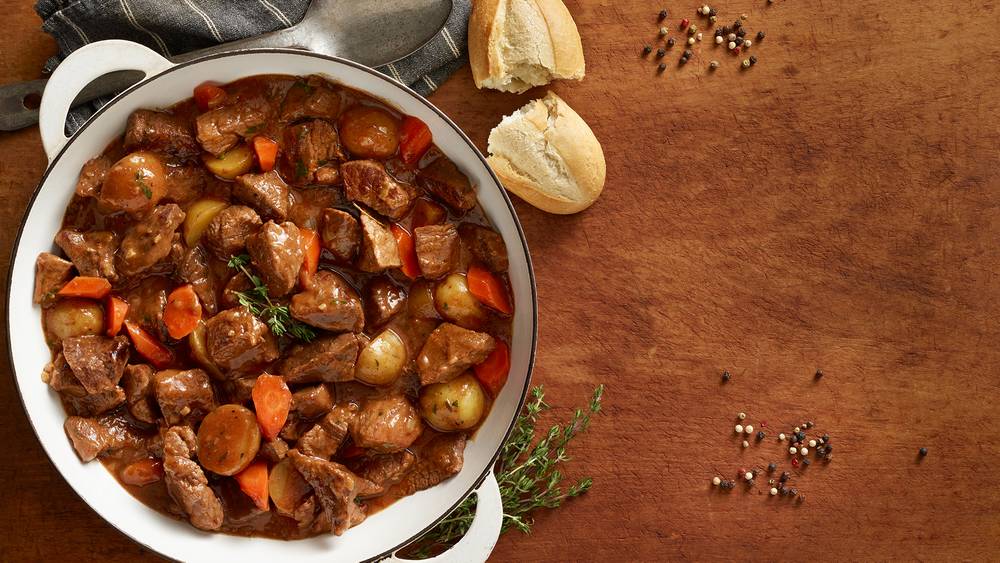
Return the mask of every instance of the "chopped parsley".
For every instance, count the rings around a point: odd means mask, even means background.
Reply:
[[[140,189],[143,195],[149,200],[151,200],[153,195],[151,189],[146,182],[147,177],[144,170],[138,170],[135,174],[135,183]]]

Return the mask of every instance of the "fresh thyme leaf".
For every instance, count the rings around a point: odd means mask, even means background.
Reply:
[[[153,195],[151,189],[146,182],[146,176],[144,170],[137,170],[134,177],[136,185],[139,187],[143,194],[147,199],[151,200]]]
[[[496,471],[504,511],[501,534],[514,528],[526,534],[530,532],[533,524],[532,512],[540,508],[556,508],[568,499],[582,495],[590,489],[593,482],[591,478],[584,478],[564,489],[561,485],[563,478],[559,464],[569,460],[565,450],[568,443],[589,427],[591,415],[600,412],[604,386],[600,384],[594,392],[587,410],[577,409],[569,423],[564,426],[555,425],[532,446],[540,413],[550,408],[544,401],[544,389],[540,386],[533,388],[529,399],[516,420],[512,433],[502,448]],[[407,556],[425,558],[446,548],[460,539],[468,529],[475,515],[475,502],[470,496],[435,527],[416,542],[407,552]]]
[[[307,176],[308,170],[301,159],[296,161],[295,166],[295,172],[296,178],[303,178]]]
[[[272,333],[279,337],[288,334],[295,338],[308,342],[316,337],[316,333],[309,327],[293,319],[287,306],[273,303],[270,299],[267,287],[258,276],[252,273],[247,266],[250,262],[249,255],[232,255],[228,262],[228,266],[243,273],[254,287],[246,291],[234,293],[240,305],[244,307],[267,324]]]
[[[258,124],[247,128],[245,131],[245,136],[255,133],[260,130],[263,126],[262,124]]]

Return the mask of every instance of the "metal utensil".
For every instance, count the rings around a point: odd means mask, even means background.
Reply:
[[[303,20],[292,27],[174,56],[170,60],[178,63],[213,54],[242,49],[277,47],[293,47],[345,58],[373,67],[394,62],[414,52],[437,34],[447,21],[453,7],[452,0],[312,0]],[[47,81],[41,79],[0,86],[0,130],[12,131],[38,123],[38,110],[27,107],[24,103],[34,97],[40,97]],[[125,71],[106,74],[83,89],[73,102],[73,106],[124,90],[144,77],[141,73]]]

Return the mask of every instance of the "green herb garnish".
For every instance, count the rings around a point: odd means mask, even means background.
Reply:
[[[134,177],[136,184],[140,189],[145,197],[149,200],[151,200],[153,195],[151,188],[147,185],[145,171],[141,170],[137,170]]]
[[[587,411],[577,408],[572,419],[566,426],[555,425],[532,446],[539,414],[550,407],[544,401],[544,389],[540,386],[532,389],[531,396],[515,423],[514,429],[503,447],[495,469],[501,494],[504,513],[501,534],[515,528],[526,534],[530,532],[533,524],[532,512],[540,508],[554,509],[568,499],[579,496],[588,491],[592,485],[592,478],[583,478],[566,489],[560,486],[563,476],[559,468],[561,463],[570,459],[566,453],[566,446],[576,436],[588,428],[592,414],[600,412],[604,385],[599,385],[594,392]],[[434,528],[416,542],[410,554],[419,557],[427,557],[452,545],[463,536],[470,526],[475,514],[475,501],[470,497]]]
[[[249,270],[250,257],[245,254],[232,256],[228,262],[228,267],[237,270],[244,274],[254,287],[244,292],[233,292],[239,303],[267,324],[273,334],[280,337],[286,335],[308,342],[316,338],[316,333],[309,327],[293,319],[287,306],[275,304],[270,300],[267,287],[260,278]]]
[[[296,178],[303,178],[308,175],[308,170],[301,159],[296,161],[295,166],[295,170]]]
[[[244,136],[252,134],[260,130],[263,126],[262,124],[258,124],[247,128],[245,132]]]

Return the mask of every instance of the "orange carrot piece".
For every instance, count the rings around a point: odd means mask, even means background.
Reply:
[[[300,282],[302,287],[305,288],[309,285],[309,282],[318,269],[322,247],[320,238],[317,232],[313,230],[305,228],[300,228],[300,243],[303,249],[305,257],[300,273]]]
[[[256,460],[240,472],[234,476],[240,488],[254,503],[261,511],[269,511],[268,472],[268,468],[267,463],[263,460]]]
[[[56,294],[61,297],[79,297],[95,299],[102,299],[111,293],[111,284],[107,279],[98,277],[77,276],[72,279],[63,286]]]
[[[257,419],[263,435],[268,440],[273,440],[278,434],[286,422],[291,404],[292,395],[287,385],[282,377],[268,374],[261,374],[256,380],[251,393]]]
[[[199,109],[204,112],[217,107],[222,104],[226,97],[226,92],[217,85],[206,82],[194,88],[193,97]]]
[[[155,367],[162,369],[171,365],[174,360],[173,353],[155,338],[139,326],[125,319],[124,324],[137,352],[151,363]]]
[[[411,279],[415,279],[420,276],[420,271],[413,238],[409,232],[399,224],[392,224],[390,229],[397,242],[398,249],[402,264],[401,269],[405,275]]]
[[[507,315],[512,313],[513,309],[505,287],[501,280],[483,267],[476,265],[471,265],[468,270],[467,281],[470,291],[479,301],[495,310]]]
[[[474,367],[474,372],[477,378],[483,386],[487,388],[492,396],[496,397],[501,390],[507,379],[510,368],[510,356],[508,346],[502,341],[496,339],[496,347],[484,361]]]
[[[433,140],[431,132],[426,124],[418,118],[411,116],[404,116],[400,130],[400,137],[399,154],[401,159],[407,166],[412,167],[416,165],[429,148]]]
[[[175,289],[169,294],[163,316],[164,323],[170,336],[175,339],[184,338],[194,331],[202,317],[202,307],[192,285],[186,284]]]
[[[161,460],[153,458],[146,458],[133,462],[122,469],[120,476],[123,482],[130,485],[143,486],[156,482],[163,478],[164,473]]]
[[[106,333],[108,337],[114,337],[120,332],[124,321],[129,309],[129,304],[122,299],[113,295],[108,295],[105,306]]]
[[[274,169],[277,158],[279,147],[278,143],[268,137],[262,136],[257,136],[253,138],[253,145],[260,168],[264,173]]]

